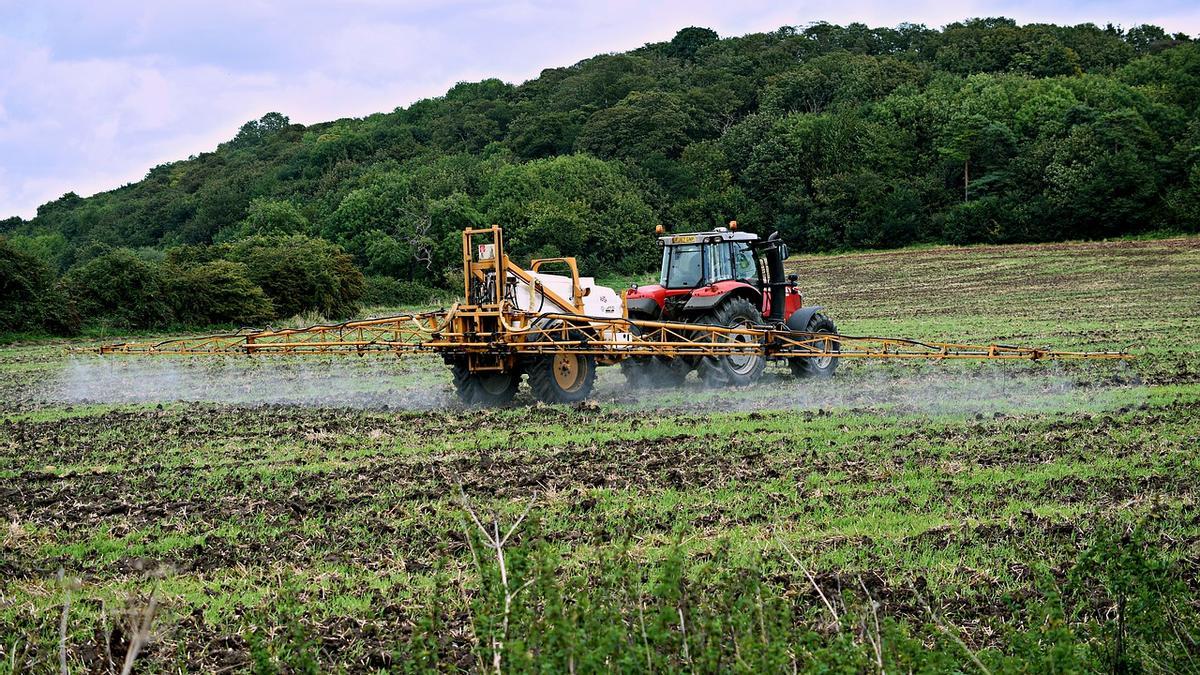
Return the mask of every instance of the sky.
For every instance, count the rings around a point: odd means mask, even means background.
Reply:
[[[833,0],[675,0],[669,1],[585,0],[489,2],[481,0],[76,0],[0,0],[0,219],[12,215],[31,218],[39,205],[72,191],[85,196],[141,179],[152,166],[208,151],[232,137],[242,123],[274,110],[306,124],[385,111],[443,93],[456,82],[496,77],[516,84],[536,76],[543,68],[565,66],[600,53],[623,51],[672,37],[682,26],[706,26],[726,37],[821,21],[888,26],[910,21],[934,27],[975,16],[1006,16],[1025,22],[1117,24],[1126,27],[1151,22],[1171,32],[1200,33],[1200,2],[1175,0],[1049,1],[1006,0],[961,2]]]

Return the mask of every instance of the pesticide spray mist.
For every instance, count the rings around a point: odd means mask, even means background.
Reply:
[[[785,368],[771,367],[757,385],[741,388],[707,388],[692,375],[680,389],[629,388],[618,368],[601,368],[592,400],[621,408],[713,412],[728,411],[850,409],[909,414],[963,414],[1066,411],[1101,407],[1111,387],[1088,383],[1079,370],[1052,363],[920,364],[846,363],[833,380],[795,380]],[[44,384],[44,400],[73,403],[136,403],[209,402],[245,406],[274,405],[416,411],[459,407],[446,366],[437,357],[420,356],[401,359],[386,357],[352,357],[104,358],[82,357],[69,360],[58,377]],[[515,401],[518,405],[535,403],[525,388]]]
[[[48,400],[75,403],[124,403],[209,402],[246,406],[267,405],[287,405],[373,409],[432,409],[454,404],[453,392],[444,386],[447,379],[437,363],[418,363],[414,360],[332,357],[328,358],[244,357],[165,358],[100,358],[82,357],[69,360],[58,379],[49,385]]]

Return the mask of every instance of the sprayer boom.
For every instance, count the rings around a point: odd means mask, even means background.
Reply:
[[[130,342],[77,350],[101,354],[204,355],[438,353],[451,366],[458,392],[466,403],[504,403],[514,395],[523,373],[527,375],[537,397],[552,402],[578,401],[590,393],[596,366],[618,364],[628,371],[674,379],[694,368],[724,384],[743,384],[757,377],[767,360],[786,360],[797,375],[830,376],[840,358],[1022,360],[1130,359],[1126,352],[1065,351],[994,344],[947,343],[888,337],[858,337],[837,334],[832,323],[814,308],[801,308],[793,286],[776,283],[785,247],[768,239],[773,282],[763,284],[765,292],[789,292],[787,304],[777,299],[767,318],[733,290],[712,303],[715,319],[684,321],[653,319],[630,314],[631,291],[620,295],[579,275],[574,258],[534,260],[529,271],[514,264],[504,252],[502,231],[496,227],[463,232],[464,300],[446,310],[281,330],[259,330],[152,342]],[[724,230],[711,240],[736,255],[745,236],[731,237]],[[565,264],[571,276],[545,274],[540,270],[545,264]],[[779,318],[785,307],[790,314],[786,323]]]
[[[622,319],[597,319],[564,314],[535,314],[514,310],[485,316],[455,308],[448,311],[411,314],[295,329],[252,331],[150,342],[119,343],[75,350],[97,354],[234,355],[274,354],[301,355],[392,353],[476,354],[496,358],[513,355],[582,354],[615,361],[636,357],[678,358],[745,354],[773,358],[969,359],[980,360],[1020,359],[1025,360],[1132,359],[1127,352],[1065,351],[994,344],[947,343],[895,338],[821,334],[751,325],[731,327]],[[450,328],[458,321],[478,322],[486,318],[494,319],[503,329],[495,332],[456,331]]]

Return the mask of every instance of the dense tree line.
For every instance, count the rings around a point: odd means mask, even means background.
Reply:
[[[918,242],[1015,242],[1104,237],[1158,230],[1197,231],[1200,222],[1200,43],[1155,27],[1056,26],[990,18],[952,24],[939,31],[908,23],[895,28],[819,24],[723,39],[705,28],[684,28],[672,40],[553,69],[517,87],[497,80],[459,84],[442,96],[384,113],[304,127],[275,112],[249,123],[213,152],[152,168],[143,181],[85,199],[71,193],[41,207],[33,220],[1,220],[3,270],[33,269],[22,283],[0,280],[0,293],[73,299],[77,315],[137,326],[181,321],[254,322],[312,309],[336,317],[351,313],[362,297],[379,303],[427,297],[427,288],[453,285],[463,226],[500,223],[517,256],[577,255],[589,273],[631,273],[654,267],[653,225],[703,229],[734,218],[761,232],[777,229],[799,250],[893,247]],[[87,285],[103,278],[133,285],[116,295]],[[121,309],[140,292],[159,301],[136,309]]]

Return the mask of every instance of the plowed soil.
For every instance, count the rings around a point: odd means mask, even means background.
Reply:
[[[1039,569],[1062,575],[1097,529],[1149,523],[1162,555],[1191,572],[1193,604],[1200,595],[1200,458],[1200,239],[920,250],[792,259],[809,302],[824,305],[844,333],[1136,351],[1137,361],[1016,364],[847,364],[832,383],[796,383],[778,369],[747,390],[706,390],[692,380],[678,391],[630,391],[615,368],[604,372],[593,400],[570,408],[535,405],[524,393],[512,409],[463,409],[454,401],[448,375],[436,360],[154,362],[68,358],[57,343],[0,347],[0,664],[27,663],[39,671],[57,670],[60,616],[67,587],[72,595],[65,646],[73,669],[103,673],[120,662],[151,591],[158,608],[138,670],[238,671],[255,665],[255,645],[274,644],[287,629],[275,609],[284,597],[299,597],[321,668],[361,672],[386,667],[404,650],[441,573],[471,570],[459,492],[509,523],[533,500],[529,523],[514,536],[519,547],[529,532],[560,548],[567,571],[596,564],[617,547],[648,566],[679,545],[692,560],[757,560],[791,600],[820,609],[813,584],[831,593],[860,577],[887,617],[921,618],[921,603],[931,601],[973,649],[1004,648],[999,637],[1015,620],[1009,601],[1035,591]],[[469,610],[461,603],[446,638],[470,668]],[[806,561],[815,582],[800,575],[778,542]]]

